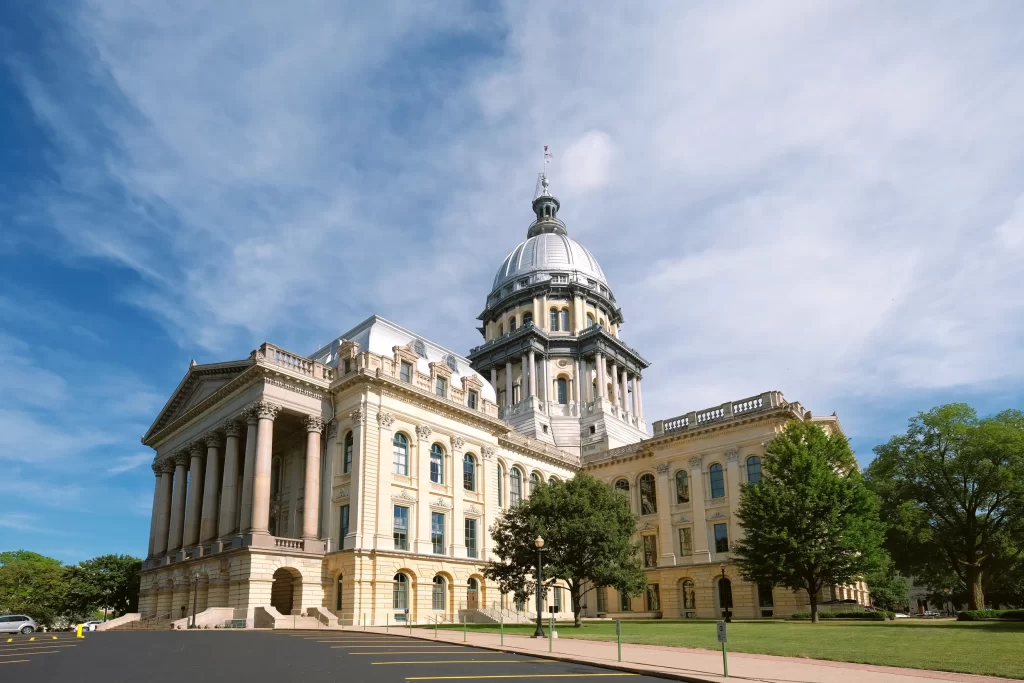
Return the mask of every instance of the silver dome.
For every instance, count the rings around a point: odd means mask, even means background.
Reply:
[[[492,291],[499,289],[505,284],[536,273],[542,275],[542,279],[547,279],[553,273],[569,275],[569,280],[588,284],[593,280],[608,288],[608,283],[600,266],[592,254],[583,246],[566,235],[552,232],[546,232],[530,237],[514,249],[506,258],[495,277]]]

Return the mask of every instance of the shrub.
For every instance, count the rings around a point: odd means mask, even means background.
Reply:
[[[963,611],[959,613],[957,619],[961,621],[1007,620],[1018,621],[1024,621],[1024,609],[1014,609],[1010,610],[981,610]]]
[[[864,611],[824,612],[819,612],[818,616],[820,620],[851,619],[854,620],[866,620],[883,621],[887,618],[893,618],[893,612],[879,610],[870,612]],[[810,620],[811,616],[810,612],[795,613],[790,617],[796,620]]]

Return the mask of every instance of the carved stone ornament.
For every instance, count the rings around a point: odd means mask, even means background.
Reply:
[[[684,515],[679,515],[674,521],[674,523],[679,524],[686,524],[691,522],[690,518]]]
[[[183,449],[172,456],[175,466],[188,466],[189,454],[187,450]]]
[[[396,497],[400,499],[415,502],[416,498],[406,489],[402,489],[400,493]]]
[[[355,409],[349,413],[349,419],[355,424],[362,424],[365,417],[365,413],[360,409]]]
[[[333,501],[348,499],[350,496],[350,492],[348,487],[343,487],[338,490],[338,493],[334,496]]]
[[[256,413],[254,406],[251,405],[242,410],[241,415],[246,421],[247,425],[253,426],[258,424],[258,416]]]
[[[155,462],[152,465],[152,470],[155,476],[158,478],[161,476],[163,468],[161,463]]]
[[[259,419],[267,419],[274,420],[281,409],[281,406],[262,400],[254,403],[252,408]]]
[[[656,469],[658,474],[663,475],[667,475],[669,471],[670,467],[668,463],[662,463],[657,465]]]
[[[447,508],[449,509],[453,506],[447,501],[443,498],[439,497],[432,503],[433,506],[438,507]]]
[[[331,421],[327,423],[326,430],[326,437],[328,441],[336,439],[338,431],[338,424],[335,420],[331,420]]]
[[[324,421],[320,416],[312,415],[306,415],[304,418],[304,424],[307,432],[321,432],[324,428]]]
[[[203,440],[208,448],[221,448],[223,444],[223,439],[219,432],[213,431],[203,434]]]
[[[162,474],[173,474],[175,467],[175,459],[173,456],[164,460],[159,463],[160,470]]]
[[[707,519],[714,520],[723,519],[728,518],[726,514],[720,510],[718,510]]]
[[[429,439],[432,432],[431,427],[424,425],[418,425],[416,429],[417,436],[421,439]]]
[[[451,436],[450,440],[453,450],[461,450],[465,445],[465,441],[462,437],[456,436]]]
[[[241,424],[235,420],[229,420],[220,427],[224,432],[226,437],[230,438],[232,437],[237,438],[241,436],[243,429]]]
[[[492,460],[496,453],[496,449],[492,447],[488,446],[483,446],[481,449],[481,453],[484,460]]]
[[[645,523],[641,528],[640,526],[640,531],[650,531],[656,529],[653,525],[649,523]]]
[[[482,512],[474,505],[470,505],[464,509],[464,514],[471,515],[478,515]]]
[[[694,455],[689,458],[689,464],[691,468],[697,468],[701,467],[702,463],[702,456],[698,455]]]
[[[738,462],[739,458],[739,450],[736,448],[730,448],[725,451],[726,458],[727,462]]]
[[[391,413],[385,412],[378,412],[377,417],[378,421],[381,427],[385,429],[391,429],[395,421],[395,417]]]
[[[204,441],[194,441],[189,446],[189,452],[192,458],[200,458],[206,455],[206,446]]]

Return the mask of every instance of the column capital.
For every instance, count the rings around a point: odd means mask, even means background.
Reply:
[[[702,456],[698,455],[694,455],[689,458],[689,463],[690,467],[695,469],[702,467]]]
[[[243,409],[240,414],[241,418],[245,419],[247,425],[250,426],[258,425],[258,416],[253,405],[250,405]]]
[[[365,423],[366,413],[361,409],[355,409],[349,413],[349,419],[356,424],[361,425]]]
[[[206,452],[206,445],[204,440],[196,440],[189,445],[189,453],[192,458],[201,458],[205,456]]]
[[[282,406],[263,400],[259,400],[252,404],[251,408],[259,419],[265,419],[274,420],[280,411]]]
[[[333,419],[326,424],[326,430],[325,434],[328,441],[333,440],[337,438],[338,430],[338,424],[337,420]]]
[[[157,464],[160,469],[161,474],[173,474],[175,467],[175,459],[173,456],[160,461]]]
[[[380,425],[384,429],[391,429],[395,421],[395,418],[393,414],[386,412],[377,412],[377,419]]]
[[[182,449],[176,453],[172,456],[174,464],[177,466],[187,466],[189,458],[189,453],[187,449]]]
[[[730,463],[739,462],[739,452],[738,448],[730,448],[725,451],[726,461]]]
[[[450,441],[453,451],[463,449],[465,445],[465,439],[459,436],[451,436]]]
[[[496,449],[492,447],[488,446],[482,446],[481,449],[481,454],[484,460],[491,460],[496,454]]]
[[[307,432],[322,432],[324,428],[324,421],[320,416],[314,415],[306,415],[304,418],[304,424]]]
[[[661,463],[656,466],[657,473],[660,475],[668,475],[670,467],[668,463]]]
[[[419,439],[429,439],[432,433],[432,431],[430,427],[426,425],[420,425],[416,427],[416,433]]]
[[[218,431],[212,430],[205,433],[202,438],[208,448],[222,448],[224,439]]]
[[[163,467],[161,463],[157,462],[153,462],[151,467],[154,474],[158,479],[162,475],[163,471]]]
[[[225,422],[220,428],[228,438],[233,437],[237,438],[240,437],[243,431],[243,426],[236,420],[232,419]]]

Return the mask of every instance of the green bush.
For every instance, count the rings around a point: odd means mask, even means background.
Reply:
[[[1024,609],[1014,609],[1010,610],[983,610],[963,611],[959,613],[957,619],[961,621],[1005,620],[1020,621],[1024,621]]]
[[[830,612],[819,612],[817,617],[821,620],[846,619],[865,620],[883,621],[887,618],[893,618],[893,612],[879,610],[874,612],[858,611]],[[811,620],[811,612],[802,612],[800,613],[794,613],[791,618],[797,620]]]

